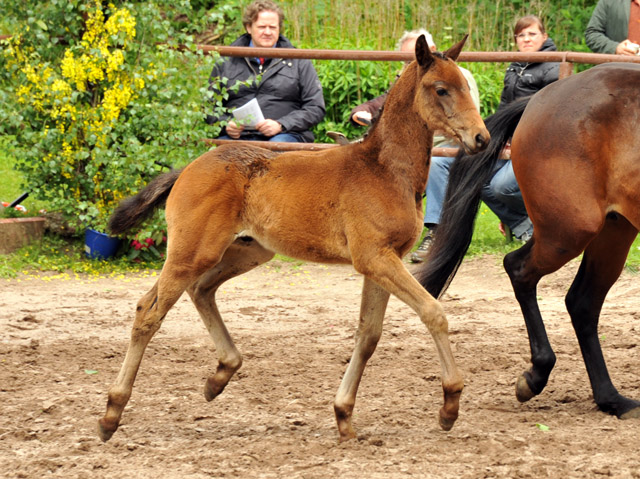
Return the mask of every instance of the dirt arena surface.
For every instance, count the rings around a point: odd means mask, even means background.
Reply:
[[[186,294],[174,307],[149,346],[121,426],[110,441],[102,444],[96,433],[97,421],[104,413],[108,388],[115,379],[125,353],[136,302],[156,279],[148,274],[102,278],[50,276],[0,280],[0,478],[133,478],[507,478],[640,478],[640,420],[621,421],[597,411],[563,299],[578,264],[573,263],[543,280],[539,290],[541,308],[558,361],[545,392],[528,403],[518,404],[514,394],[515,379],[529,364],[528,343],[522,317],[498,257],[486,257],[465,262],[443,301],[449,320],[454,354],[466,378],[459,420],[449,433],[439,429],[436,415],[442,403],[440,368],[432,339],[413,311],[393,297],[389,303],[382,339],[364,374],[353,416],[358,439],[340,445],[331,404],[353,348],[362,279],[351,267],[272,262],[222,286],[217,301],[226,323],[244,357],[244,365],[220,397],[208,404],[203,397],[204,380],[217,367],[215,349]],[[640,399],[640,277],[625,273],[611,292],[603,310],[600,331],[609,370],[616,386],[629,396]]]

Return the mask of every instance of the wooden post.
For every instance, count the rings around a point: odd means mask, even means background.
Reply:
[[[563,58],[562,62],[560,63],[559,74],[559,79],[562,79],[572,75],[573,71],[573,64],[572,62],[568,62],[567,59],[566,54]]]

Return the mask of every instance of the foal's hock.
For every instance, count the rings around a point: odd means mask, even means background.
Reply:
[[[366,363],[378,343],[389,294],[395,295],[415,310],[435,340],[441,363],[444,403],[439,415],[442,428],[449,430],[457,419],[463,381],[450,349],[446,318],[440,305],[409,273],[400,258],[413,246],[422,229],[422,197],[427,179],[434,129],[456,138],[468,153],[485,149],[490,137],[471,99],[467,83],[455,63],[466,38],[444,53],[431,53],[423,36],[416,43],[416,60],[409,65],[389,93],[384,111],[364,142],[316,152],[288,152],[279,155],[259,147],[224,145],[201,156],[180,172],[171,172],[156,179],[137,195],[122,202],[112,217],[111,228],[117,234],[133,227],[165,202],[169,242],[167,258],[157,283],[138,303],[129,347],[117,380],[109,390],[106,414],[99,422],[99,435],[106,442],[116,430],[130,394],[145,349],[167,313],[185,290],[190,295],[216,346],[219,364],[216,371],[205,383],[205,398],[211,400],[221,393],[243,360],[220,316],[214,295],[222,283],[270,260],[276,252],[307,261],[352,264],[364,277],[360,322],[354,352],[336,396],[334,407],[341,441],[356,437],[351,421],[357,391]]]

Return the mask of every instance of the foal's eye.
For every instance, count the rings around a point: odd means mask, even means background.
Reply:
[[[448,95],[448,91],[447,90],[443,88],[438,88],[440,89],[436,89],[436,91],[437,95],[442,97]]]

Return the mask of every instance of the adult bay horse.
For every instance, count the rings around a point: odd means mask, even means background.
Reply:
[[[441,428],[449,430],[457,418],[463,381],[450,349],[447,321],[441,307],[405,268],[401,258],[413,246],[422,229],[422,194],[426,185],[434,130],[438,129],[457,139],[468,152],[478,152],[487,146],[490,137],[470,97],[468,87],[455,62],[467,37],[444,53],[431,53],[423,36],[416,43],[415,58],[391,89],[382,115],[364,142],[317,152],[291,152],[278,155],[258,147],[224,145],[201,156],[181,171],[163,174],[136,195],[122,202],[109,223],[116,235],[133,227],[166,201],[166,216],[169,240],[167,258],[157,283],[138,303],[128,350],[115,384],[109,390],[106,414],[99,422],[99,436],[106,441],[115,433],[131,391],[145,349],[169,310],[186,289],[216,345],[219,363],[215,374],[206,381],[205,398],[211,400],[221,393],[243,360],[222,321],[214,298],[220,284],[271,259],[276,252],[303,260],[330,263],[351,263],[364,277],[360,317],[355,348],[335,400],[334,407],[341,441],[356,437],[351,418],[356,394],[366,363],[378,343],[389,294],[393,294],[413,308],[430,331],[441,359],[444,405],[440,411]]]
[[[637,129],[640,112],[640,64],[613,63],[600,65],[552,84],[531,97],[513,103],[485,120],[492,137],[491,144],[483,153],[470,156],[459,155],[452,168],[442,220],[430,253],[430,259],[416,275],[423,286],[436,297],[442,294],[453,277],[469,245],[479,204],[482,185],[491,177],[495,158],[513,133],[511,152],[514,170],[534,229],[532,240],[504,257],[504,264],[523,314],[529,337],[532,365],[516,382],[516,396],[522,403],[541,393],[557,360],[548,339],[537,302],[536,287],[542,277],[557,270],[570,260],[584,253],[578,272],[566,296],[566,304],[583,356],[596,404],[601,410],[621,418],[640,417],[640,402],[625,397],[616,390],[608,374],[598,335],[599,316],[605,296],[622,271],[630,247],[640,228],[640,136]]]

